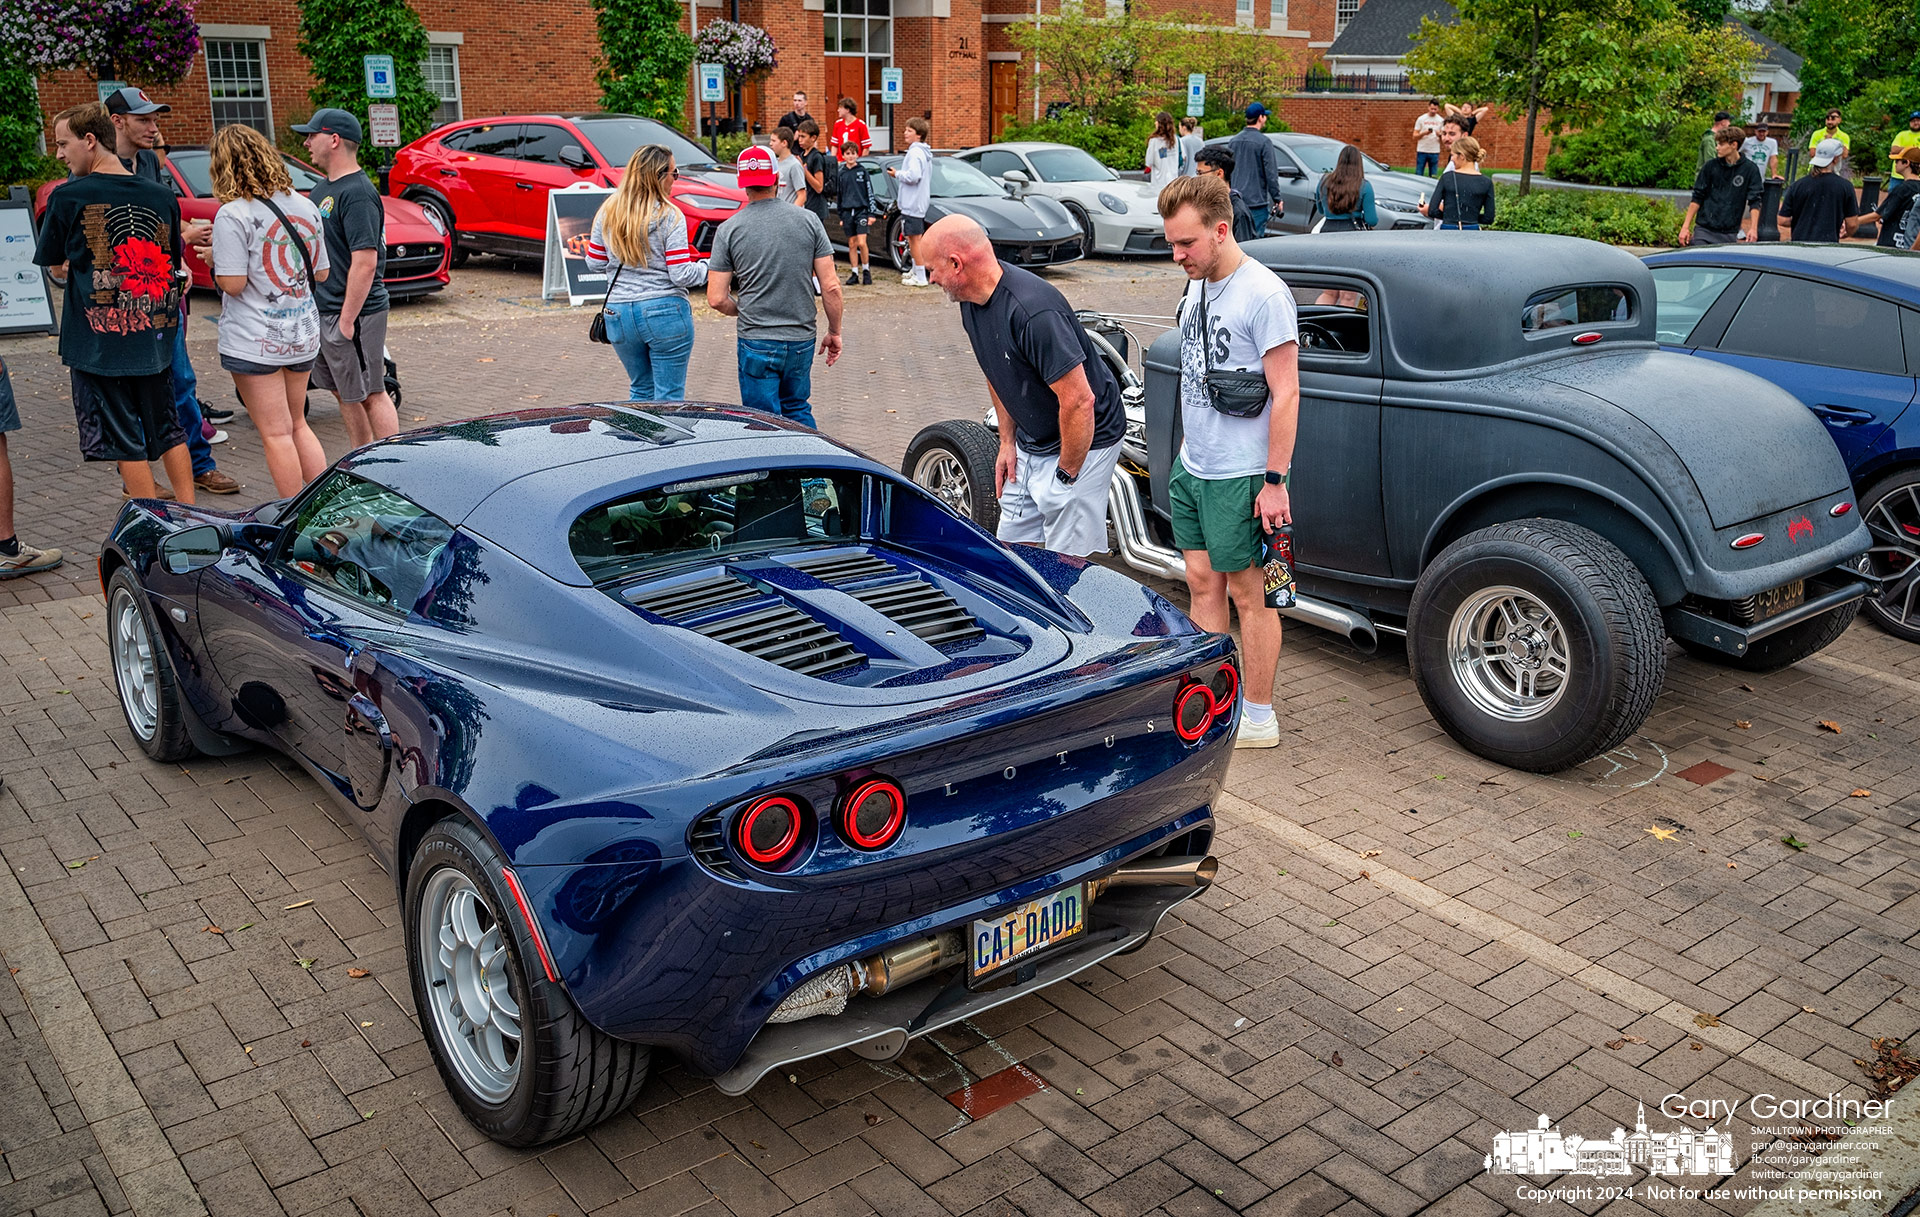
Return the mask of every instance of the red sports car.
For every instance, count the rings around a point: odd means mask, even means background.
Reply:
[[[405,299],[441,290],[450,282],[451,253],[445,227],[436,213],[399,199],[383,198],[385,215],[386,261],[385,281],[390,299]],[[167,163],[184,221],[212,220],[219,207],[211,186],[208,150],[203,146],[174,145],[166,150]],[[283,154],[295,190],[304,195],[324,177],[310,165]],[[187,257],[195,287],[214,291],[210,270],[200,258]],[[35,199],[36,217],[44,212],[48,199],[61,180],[42,185]]]
[[[672,198],[689,219],[693,245],[703,253],[710,249],[714,230],[747,202],[730,165],[717,165],[707,149],[660,122],[630,115],[595,113],[504,116],[464,121],[443,126],[398,151],[389,176],[389,193],[433,210],[455,236],[457,258],[471,251],[526,257],[541,257],[546,239],[549,190],[586,182],[604,186],[617,186],[635,149],[657,143],[672,151],[678,172]]]

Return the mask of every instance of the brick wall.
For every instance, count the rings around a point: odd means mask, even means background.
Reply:
[[[1279,117],[1295,131],[1324,135],[1355,144],[1374,158],[1395,165],[1410,166],[1414,160],[1413,120],[1425,111],[1425,98],[1384,95],[1294,94],[1281,99],[1274,107]],[[1480,121],[1474,133],[1485,149],[1484,165],[1496,168],[1519,168],[1522,162],[1525,134],[1524,121],[1510,123],[1496,111]],[[1542,114],[1536,133],[1533,168],[1543,170],[1549,141],[1545,132],[1547,117]]]

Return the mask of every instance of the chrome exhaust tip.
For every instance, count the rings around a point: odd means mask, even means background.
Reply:
[[[1217,859],[1210,855],[1202,857],[1176,855],[1142,860],[1128,865],[1106,877],[1095,881],[1089,886],[1089,897],[1095,896],[1112,887],[1135,886],[1153,886],[1198,888],[1212,885],[1218,870]]]

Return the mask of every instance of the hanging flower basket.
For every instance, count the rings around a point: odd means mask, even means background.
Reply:
[[[777,47],[770,34],[762,28],[750,24],[723,20],[714,20],[701,27],[696,38],[698,62],[722,64],[731,79],[738,82],[777,66]]]

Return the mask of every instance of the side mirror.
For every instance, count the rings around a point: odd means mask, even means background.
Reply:
[[[219,561],[227,548],[233,544],[232,532],[225,525],[201,525],[168,536],[159,545],[159,555],[165,568],[169,573],[178,575],[213,565]]]
[[[578,145],[569,144],[562,147],[558,154],[559,160],[564,166],[577,170],[589,170],[595,167],[591,157]]]
[[[1009,196],[1015,199],[1024,198],[1031,180],[1028,174],[1021,170],[1007,170],[999,175]]]

